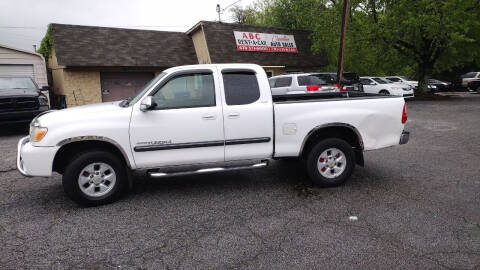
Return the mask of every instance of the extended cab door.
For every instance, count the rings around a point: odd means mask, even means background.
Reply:
[[[225,151],[225,161],[270,158],[273,153],[273,105],[268,81],[265,72],[259,67],[256,69],[244,69],[224,68],[221,70],[223,95],[224,113]]]
[[[199,69],[185,70],[170,74],[150,94],[157,105],[153,109],[143,112],[139,108],[139,102],[133,107],[130,129],[130,139],[135,161],[138,168],[151,168],[170,165],[192,164],[224,161],[224,141],[222,103],[219,87],[218,78],[214,75],[217,69]]]

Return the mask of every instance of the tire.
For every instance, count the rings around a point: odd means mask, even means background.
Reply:
[[[77,203],[84,206],[97,206],[113,202],[120,198],[126,189],[128,181],[126,167],[123,161],[115,155],[109,152],[100,150],[92,150],[94,151],[84,152],[71,159],[64,172],[62,180],[64,190],[68,197]]]
[[[334,138],[330,138],[321,141],[314,146],[307,155],[306,162],[307,172],[309,176],[316,185],[323,187],[332,187],[342,185],[351,175],[355,166],[355,154],[350,144],[343,140]],[[331,161],[327,158],[329,149],[331,156],[335,157]],[[335,156],[338,152],[339,156]]]
[[[382,90],[378,93],[384,95],[389,95],[390,94],[389,91],[385,90]]]

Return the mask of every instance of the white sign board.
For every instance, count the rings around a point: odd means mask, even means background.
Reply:
[[[293,35],[276,34],[272,34],[251,32],[246,32],[234,31],[234,35],[236,40],[237,50],[242,51],[251,51],[274,52],[298,53],[298,52]]]

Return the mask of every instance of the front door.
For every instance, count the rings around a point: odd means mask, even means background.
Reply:
[[[360,80],[363,86],[364,92],[367,93],[378,94],[379,91],[377,83],[372,80],[373,79],[367,78],[361,78]]]
[[[271,157],[273,150],[273,106],[270,93],[265,91],[261,92],[259,82],[263,83],[261,89],[268,89],[269,87],[265,73],[251,70],[222,69],[222,85],[224,92],[224,119],[225,141],[225,160],[229,161],[251,159],[262,159]]]
[[[130,130],[130,138],[135,162],[138,168],[151,168],[172,165],[210,163],[211,162],[224,162],[224,141],[223,120],[221,98],[218,90],[218,79],[213,76],[213,69],[199,69],[171,75],[152,92],[153,99],[157,105],[154,109],[143,112],[139,109],[139,101],[133,108]]]

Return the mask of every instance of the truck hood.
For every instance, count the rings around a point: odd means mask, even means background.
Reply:
[[[15,97],[19,96],[24,97],[38,97],[40,93],[35,89],[0,89],[0,98],[7,97]]]
[[[52,125],[60,125],[69,124],[77,122],[92,121],[101,121],[108,117],[112,114],[118,113],[121,111],[130,110],[131,112],[131,107],[124,108],[119,106],[119,102],[106,102],[108,103],[103,103],[79,106],[60,110],[55,110],[45,114],[39,116],[37,120],[39,121],[42,126],[48,127]]]

